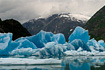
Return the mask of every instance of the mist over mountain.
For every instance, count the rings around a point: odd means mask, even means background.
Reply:
[[[105,5],[105,0],[26,0],[28,1],[24,0],[0,0],[0,19],[1,17],[3,21],[4,20],[8,19],[13,18],[17,20],[22,23],[23,23],[31,19],[41,17],[48,17],[49,15],[63,13],[72,13],[83,14],[83,15],[91,17],[91,16],[103,6]]]
[[[52,14],[54,15],[47,17],[49,18],[45,18],[33,19],[28,21],[23,24],[23,25],[32,35],[36,34],[41,30],[42,30],[55,33],[63,33],[65,35],[66,39],[67,40],[69,36],[75,28],[75,27],[79,26],[83,27],[86,23],[89,18],[89,17],[82,15],[78,14],[74,14],[66,13],[67,14],[63,13],[65,14]]]

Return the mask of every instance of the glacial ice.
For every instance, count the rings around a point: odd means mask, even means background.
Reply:
[[[48,44],[47,42],[47,45],[39,50],[39,51],[32,55],[36,55],[40,57],[40,58],[53,57],[60,57],[64,55],[64,51],[66,51],[66,46],[64,46],[61,44],[57,44],[53,42],[49,42]]]
[[[82,29],[84,28],[77,26],[79,27],[76,27],[74,31],[69,37],[69,42],[71,42],[76,39],[78,39],[83,40],[86,44],[90,38],[90,36],[88,34],[88,30]]]
[[[3,33],[5,34],[0,33],[0,50],[4,50],[5,48],[10,46],[12,39],[12,33],[7,33],[9,34]]]
[[[103,43],[101,41],[98,43],[94,38],[90,40],[87,42],[87,45],[91,47],[93,46],[93,49],[97,50],[95,51],[100,51],[101,52],[105,50],[103,46],[99,44]]]
[[[14,41],[12,41],[12,33],[0,33],[0,55],[34,55],[42,58],[51,57],[60,57],[64,55],[104,55],[105,51],[105,44],[103,40],[99,40],[98,42],[94,39],[89,40],[90,36],[89,38],[88,31],[84,29],[83,28],[78,26],[79,27],[76,27],[74,31],[69,37],[69,42],[66,42],[65,39],[64,35],[62,33],[56,34],[54,34],[50,32],[41,31],[37,34],[32,36],[27,37],[23,37],[19,38]]]
[[[104,47],[105,49],[105,44],[103,40],[99,40],[98,43],[100,45]]]
[[[33,36],[27,37],[22,37],[18,39],[17,40],[17,41],[21,39],[22,40],[23,39],[27,39],[31,42],[33,43],[39,48],[45,47],[45,44],[49,42],[57,42],[59,44],[64,44],[65,43],[65,39],[64,35],[60,33],[61,34],[54,34],[50,32],[46,32],[42,30],[39,32],[39,33]]]
[[[75,51],[76,49],[77,51],[80,46],[83,50],[90,51],[92,51],[90,49],[85,42],[79,39],[76,39],[71,42],[71,44],[75,47]]]
[[[15,42],[19,43],[19,46],[18,44],[17,49],[26,48],[28,48],[37,49],[36,45],[29,41],[30,40],[24,39],[20,39],[22,40],[16,40]]]
[[[7,33],[9,34],[5,33],[0,33],[0,55],[2,55],[7,54],[10,49],[7,48],[11,46],[12,37],[12,33]]]
[[[36,59],[22,58],[0,58],[0,65],[5,65],[9,66],[13,65],[27,65],[25,64],[30,65],[45,65],[43,64],[48,65],[50,64],[51,65],[57,64],[61,64],[61,60],[51,58],[47,59]],[[16,66],[12,66],[14,67]]]
[[[39,49],[26,48],[22,48],[20,49],[16,49],[9,53],[11,55],[31,55],[39,51]]]

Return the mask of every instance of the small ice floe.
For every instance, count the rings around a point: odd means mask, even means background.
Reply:
[[[16,65],[14,66],[19,65],[56,65],[61,64],[61,60],[51,58],[47,59],[35,59],[21,58],[0,58],[0,66],[6,65],[4,66],[8,65],[6,66]]]

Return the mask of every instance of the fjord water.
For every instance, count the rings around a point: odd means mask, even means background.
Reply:
[[[28,65],[30,66],[26,65],[22,65],[21,67],[21,65],[15,66],[17,65],[13,66],[15,65],[11,66],[0,66],[0,70],[2,69],[5,70],[105,70],[105,56],[69,56],[65,57],[59,60],[62,60],[62,63],[57,65]]]

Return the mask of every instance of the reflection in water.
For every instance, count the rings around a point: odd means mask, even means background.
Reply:
[[[71,70],[90,70],[90,67],[88,63],[84,63],[78,66],[76,66],[72,64],[69,65],[70,69]]]
[[[70,63],[69,64],[69,69],[64,69],[67,70],[105,70],[105,63],[104,65],[105,61],[105,57],[101,56],[72,56],[70,57],[65,57],[63,60],[63,64],[64,62],[63,66],[66,67],[66,64]],[[65,64],[65,65],[64,66],[64,64]]]
[[[105,64],[103,65],[95,66],[91,66],[91,70],[105,70]]]
[[[26,69],[31,70],[105,70],[105,57],[103,56],[72,56],[68,57],[64,57],[62,60],[62,64],[60,65],[44,65],[30,66],[0,66],[0,69],[5,69],[14,70],[18,70],[22,69],[23,70],[28,70]]]
[[[68,62],[65,66],[65,70],[70,70],[69,65],[69,64]]]

